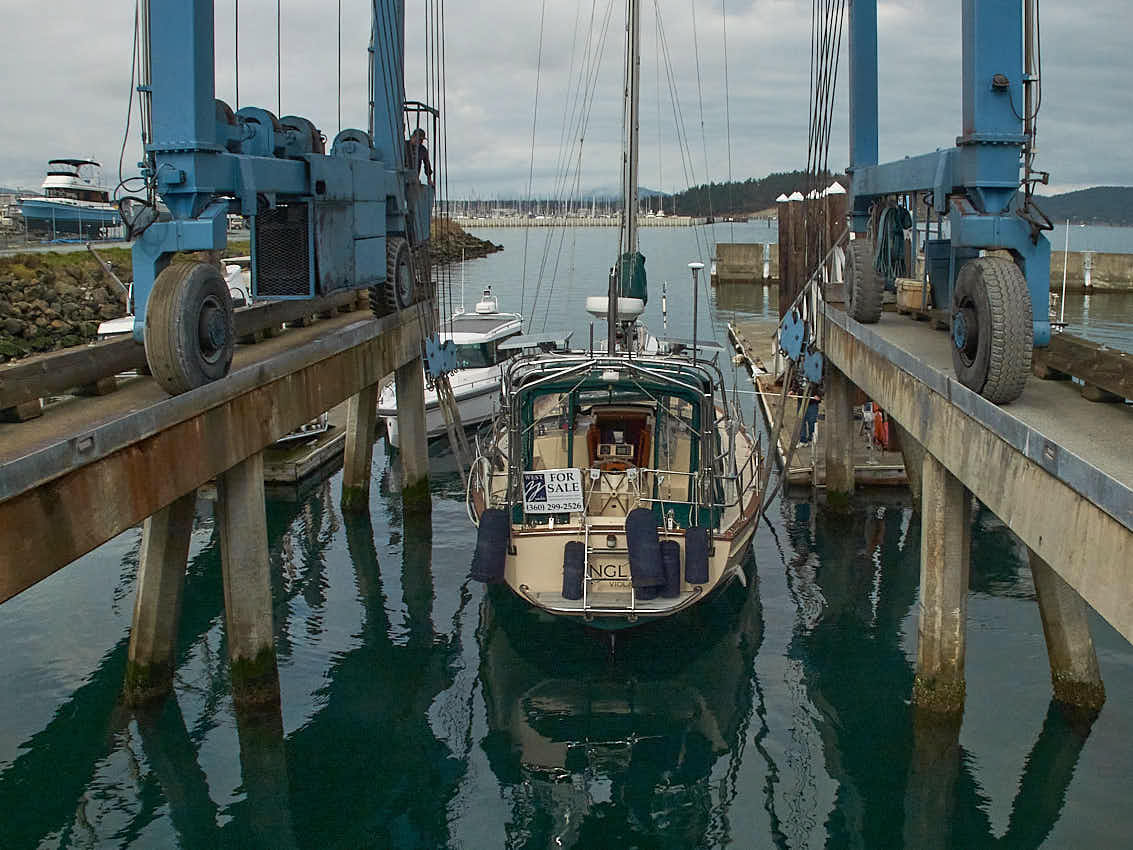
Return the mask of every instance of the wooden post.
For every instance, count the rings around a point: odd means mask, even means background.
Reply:
[[[171,692],[177,637],[180,619],[188,553],[196,505],[196,490],[186,494],[144,521],[137,590],[129,645],[124,700],[128,705],[137,705],[166,696]]]
[[[343,512],[369,512],[369,496],[378,392],[378,384],[374,383],[348,400],[346,426],[346,440],[341,502]]]
[[[965,695],[964,667],[966,643],[966,613],[969,584],[971,495],[961,482],[946,469],[932,454],[925,453],[922,474],[921,546],[921,593],[918,639],[917,671],[914,679],[913,701],[919,707],[938,713],[962,712]]]
[[[262,452],[258,452],[217,477],[216,521],[220,537],[226,620],[226,632],[234,698],[238,704],[256,705],[279,702],[278,670],[274,648]]]
[[[856,438],[853,415],[853,385],[846,375],[829,363],[826,378],[827,388],[823,403],[825,410],[825,481],[828,503],[831,507],[846,508],[855,488],[854,458]]]
[[[1055,699],[1070,706],[1093,710],[1099,710],[1105,701],[1105,691],[1089,626],[1087,605],[1078,593],[1032,550],[1028,552],[1047,648]]]
[[[403,481],[403,503],[406,510],[431,511],[431,502],[429,494],[427,440],[424,399],[424,379],[421,358],[415,358],[397,369],[395,374],[398,425]]]
[[[778,205],[778,297],[779,301],[778,305],[779,317],[782,319],[790,302],[789,292],[790,268],[791,223],[791,204],[786,201],[780,201]]]

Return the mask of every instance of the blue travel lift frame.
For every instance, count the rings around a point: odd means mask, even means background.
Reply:
[[[1009,251],[1024,275],[1032,307],[1034,347],[1045,347],[1050,342],[1049,298],[1050,242],[1012,209],[1020,183],[1020,166],[1025,142],[1023,114],[1025,108],[1022,0],[962,0],[962,131],[954,147],[878,165],[878,73],[877,0],[850,0],[850,190],[851,230],[856,234],[866,233],[873,201],[888,195],[931,191],[935,213],[948,216],[951,230],[949,273],[938,304],[950,305],[961,263],[980,249]]]
[[[372,109],[370,130],[341,130],[326,154],[322,136],[310,121],[294,116],[278,118],[265,109],[248,106],[234,113],[214,96],[214,0],[148,0],[149,85],[139,87],[143,97],[149,96],[152,129],[143,170],[169,209],[172,220],[154,222],[137,237],[133,247],[134,338],[145,343],[147,308],[156,281],[178,251],[222,251],[227,245],[227,214],[248,216],[252,235],[252,298],[314,298],[342,288],[365,288],[386,282],[388,237],[412,237],[418,243],[428,240],[433,191],[419,182],[405,167],[404,146],[404,0],[374,0],[372,7]],[[286,286],[270,286],[260,277],[268,249],[257,244],[257,217],[279,211],[280,206],[297,205],[299,226],[287,234],[302,272]],[[418,103],[414,108],[436,115],[435,111]]]

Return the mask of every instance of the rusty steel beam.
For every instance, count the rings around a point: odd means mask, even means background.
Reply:
[[[322,323],[308,330],[305,343],[290,347],[277,346],[267,359],[245,361],[226,378],[176,397],[156,398],[153,403],[98,425],[83,435],[90,448],[80,459],[68,447],[74,438],[44,446],[0,466],[0,603],[15,595],[259,451],[293,429],[374,384],[421,353],[420,327],[414,308],[379,320],[341,317],[326,324],[335,333],[318,335]]]

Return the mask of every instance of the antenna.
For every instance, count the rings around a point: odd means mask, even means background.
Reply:
[[[692,341],[693,359],[695,363],[697,355],[698,306],[698,277],[699,273],[704,267],[704,263],[697,261],[689,262],[688,266],[692,272],[693,284],[693,328]]]

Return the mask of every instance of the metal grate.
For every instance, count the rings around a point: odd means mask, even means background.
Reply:
[[[254,295],[258,297],[291,297],[311,295],[310,258],[308,230],[308,204],[301,202],[292,204],[282,204],[273,209],[264,210],[255,217],[256,254],[255,259],[256,274]]]

